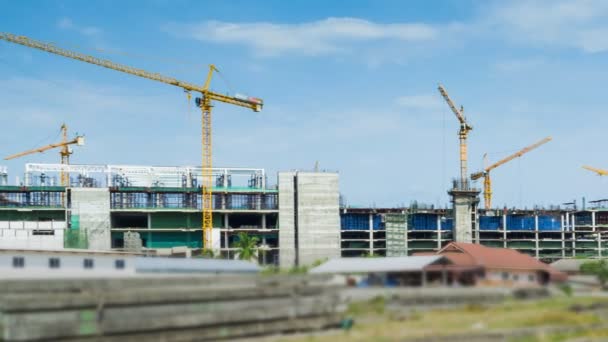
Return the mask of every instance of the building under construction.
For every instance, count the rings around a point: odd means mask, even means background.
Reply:
[[[196,250],[202,247],[200,167],[164,167],[101,165],[26,164],[22,185],[7,185],[7,171],[0,169],[0,248],[30,248],[41,249],[86,248],[93,250],[128,249],[134,236],[144,250],[163,250],[183,246]],[[259,261],[265,264],[295,265],[312,263],[316,260],[342,256],[381,255],[410,255],[417,252],[435,251],[455,239],[454,209],[441,209],[420,205],[412,205],[408,208],[352,208],[339,206],[338,173],[281,171],[271,186],[268,182],[268,176],[263,169],[237,168],[214,168],[212,249],[224,257],[233,258],[238,251],[233,246],[241,232],[258,238]],[[544,210],[490,209],[475,209],[471,229],[472,241],[488,246],[513,248],[544,260],[578,257],[598,257],[608,254],[608,210],[602,206],[606,202],[598,201],[581,210],[556,208]],[[69,186],[59,186],[62,171],[69,175]]]
[[[125,233],[137,233],[144,249],[163,249],[177,247],[201,249],[203,242],[201,227],[201,167],[156,167],[100,165],[27,164],[23,184],[0,186],[0,248],[34,248],[43,249],[86,248],[94,250],[122,249],[126,247]],[[338,174],[333,173],[309,172],[283,172],[278,174],[278,186],[268,186],[266,172],[262,169],[234,168],[215,168],[214,173],[212,246],[205,246],[228,258],[235,257],[236,250],[232,247],[239,234],[243,232],[257,237],[260,248],[259,258],[262,263],[288,264],[311,263],[316,259],[340,256],[339,205]],[[62,172],[69,175],[69,186],[57,185]],[[283,224],[279,230],[279,218]]]

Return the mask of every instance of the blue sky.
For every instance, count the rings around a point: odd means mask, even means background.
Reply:
[[[491,162],[551,134],[554,141],[493,171],[494,205],[525,206],[557,204],[585,197],[589,200],[605,198],[608,181],[580,168],[583,163],[608,168],[605,139],[608,120],[604,108],[604,89],[608,72],[608,3],[600,0],[536,1],[153,1],[75,1],[3,2],[0,30],[30,37],[202,85],[209,63],[217,64],[223,73],[211,82],[215,91],[245,93],[265,99],[265,109],[260,114],[218,103],[214,111],[214,165],[265,168],[273,181],[278,170],[312,169],[317,160],[323,169],[340,171],[341,191],[351,205],[395,206],[416,201],[443,206],[448,205],[447,187],[458,174],[458,123],[435,89],[442,82],[457,105],[463,105],[468,119],[475,128],[470,135],[470,171],[481,169],[484,152]],[[60,124],[65,120],[73,130],[87,135],[87,145],[76,150],[72,163],[159,165],[198,165],[200,157],[200,115],[180,89],[0,41],[0,145],[6,155],[56,141]],[[11,179],[22,174],[25,162],[59,162],[56,151],[0,164],[8,166]]]

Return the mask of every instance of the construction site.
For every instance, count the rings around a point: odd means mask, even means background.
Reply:
[[[177,247],[199,252],[208,250],[226,259],[236,258],[237,250],[234,246],[241,232],[256,238],[259,264],[286,267],[311,264],[317,261],[340,257],[373,256],[405,256],[417,253],[438,251],[452,241],[515,249],[546,262],[564,258],[598,258],[608,254],[608,200],[598,200],[587,203],[533,209],[497,208],[492,205],[491,171],[553,140],[547,137],[499,160],[478,172],[470,173],[468,169],[468,135],[473,128],[464,116],[464,108],[455,104],[441,84],[437,91],[458,121],[460,172],[448,191],[452,206],[444,208],[414,204],[408,207],[379,208],[350,207],[340,203],[339,173],[314,170],[278,172],[275,176],[266,174],[263,166],[231,168],[215,167],[212,163],[212,132],[211,113],[214,102],[221,102],[258,112],[263,108],[264,100],[250,96],[221,94],[210,90],[211,79],[218,69],[212,64],[202,86],[65,49],[26,37],[2,32],[0,40],[184,89],[189,99],[193,93],[202,118],[202,162],[200,166],[91,165],[69,163],[72,147],[84,145],[84,136],[69,137],[67,124],[61,125],[62,141],[8,156],[7,160],[59,148],[60,164],[26,163],[24,172],[0,168],[0,248],[117,250],[124,251],[156,251],[167,254]],[[606,176],[606,171],[584,165],[587,170]],[[483,189],[476,188],[477,181],[481,181]]]

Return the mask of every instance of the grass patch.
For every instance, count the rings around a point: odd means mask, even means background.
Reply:
[[[352,304],[346,313],[356,321],[352,330],[343,334],[335,334],[313,337],[307,341],[381,341],[404,340],[411,338],[427,338],[460,334],[470,334],[525,328],[572,327],[572,332],[534,336],[529,339],[518,338],[517,341],[563,341],[571,338],[582,337],[603,338],[608,336],[608,329],[601,329],[594,331],[582,328],[602,322],[595,312],[589,311],[576,312],[570,309],[572,305],[587,306],[593,303],[608,303],[608,298],[561,297],[532,301],[516,301],[512,300],[494,306],[470,305],[455,309],[443,309],[415,312],[404,319],[396,319],[390,310],[386,309],[387,300],[380,296],[367,302]],[[374,317],[374,320],[367,323],[364,317]]]
[[[362,316],[371,314],[376,315],[381,315],[385,313],[386,307],[386,300],[383,296],[378,296],[368,301],[353,303],[349,306],[346,313],[350,316],[360,317]]]

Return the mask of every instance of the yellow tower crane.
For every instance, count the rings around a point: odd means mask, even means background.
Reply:
[[[482,177],[484,177],[484,205],[485,209],[490,209],[492,204],[491,202],[492,198],[490,171],[510,161],[527,153],[548,142],[553,139],[550,137],[546,137],[538,142],[529,146],[528,146],[509,156],[483,169],[483,171],[474,173],[470,176],[472,180],[477,180]]]
[[[468,176],[467,171],[467,141],[468,133],[474,128],[468,124],[464,116],[464,108],[461,106],[459,110],[453,103],[444,87],[439,83],[438,88],[440,93],[450,108],[456,116],[459,121],[460,125],[460,129],[458,134],[460,143],[460,186],[464,188],[466,185]]]
[[[217,101],[251,109],[256,112],[262,111],[263,103],[262,99],[239,95],[231,96],[222,94],[209,90],[211,79],[214,71],[219,71],[214,65],[210,65],[206,80],[203,86],[182,81],[156,73],[112,62],[107,60],[57,47],[52,44],[34,40],[27,37],[14,35],[9,33],[0,33],[0,39],[48,52],[54,54],[88,63],[140,77],[180,87],[189,94],[190,91],[201,93],[201,98],[196,99],[197,105],[201,108],[202,116],[202,178],[201,182],[202,196],[202,222],[203,248],[207,249],[211,247],[212,215],[213,210],[212,201],[212,188],[213,184],[212,167],[212,101]]]
[[[602,176],[607,176],[608,174],[608,170],[600,169],[589,166],[582,166],[582,168],[586,169],[593,172],[597,173],[597,175]]]
[[[4,158],[5,160],[9,160],[28,155],[36,153],[41,153],[51,149],[61,147],[60,153],[61,159],[61,164],[69,165],[70,155],[74,153],[69,147],[69,145],[75,145],[80,146],[84,145],[84,136],[77,136],[73,139],[68,141],[67,134],[68,127],[65,123],[61,125],[62,137],[62,141],[58,143],[51,144],[38,148],[29,150],[8,156],[9,157]],[[62,170],[60,178],[62,186],[68,186],[69,180],[69,174]]]

